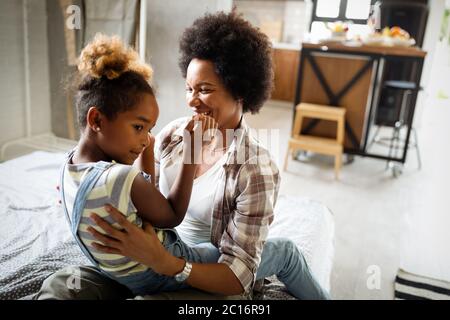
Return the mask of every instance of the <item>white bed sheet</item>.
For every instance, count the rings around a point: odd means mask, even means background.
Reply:
[[[56,188],[59,177],[59,169],[65,155],[45,152],[34,152],[34,153],[5,162],[0,165],[0,299],[19,299],[38,291],[44,279],[52,273],[68,265],[85,265],[89,263],[74,241],[64,215],[62,208],[58,203],[58,194]]]
[[[329,291],[330,287],[330,277],[333,265],[334,251],[334,221],[332,212],[325,206],[321,203],[308,198],[280,195],[275,208],[275,218],[269,232],[269,237],[286,237],[292,240],[302,252],[312,272],[322,287]]]

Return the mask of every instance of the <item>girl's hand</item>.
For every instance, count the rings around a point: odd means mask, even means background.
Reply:
[[[150,133],[148,133],[148,143],[147,145],[137,159],[135,160],[134,165],[140,170],[150,175],[153,183],[156,181],[154,181],[155,173],[155,162],[154,155],[155,137]]]
[[[141,155],[144,157],[153,156],[154,152],[155,140],[155,138],[149,131],[148,136],[148,143],[147,147],[144,148]]]
[[[189,150],[190,153],[185,154],[189,163],[200,163],[202,152],[202,147],[205,145],[210,143],[215,133],[218,128],[218,124],[214,118],[202,114],[198,114],[193,116],[186,126],[184,130],[184,138],[183,140],[185,144],[184,150]]]
[[[214,118],[213,117],[202,114],[197,114],[193,116],[192,116],[191,120],[188,123],[185,128],[188,132],[192,134],[198,130],[203,134],[207,132],[213,137],[215,133],[218,128],[218,124]]]
[[[216,134],[216,133],[218,129],[218,122],[212,117],[203,114],[203,118],[204,119],[200,120],[204,122],[203,133],[203,144],[205,145],[209,144]]]
[[[146,149],[151,148],[149,149],[154,150],[155,142],[155,138],[149,131],[148,135],[149,139],[149,144]]]
[[[166,269],[167,261],[172,257],[165,249],[159,240],[152,226],[147,223],[144,225],[145,231],[128,221],[121,212],[112,206],[106,205],[105,209],[109,212],[113,219],[123,227],[123,230],[119,230],[113,227],[107,222],[97,215],[93,213],[91,217],[99,227],[101,227],[106,233],[105,235],[97,231],[93,227],[88,227],[88,230],[101,244],[95,242],[91,244],[98,250],[105,253],[118,254],[128,257],[147,266],[158,273],[162,273]]]

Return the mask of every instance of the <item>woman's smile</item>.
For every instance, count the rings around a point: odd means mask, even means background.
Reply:
[[[193,109],[192,107],[192,111],[194,111],[194,113],[198,114],[202,114],[207,116],[214,117],[214,113],[213,110],[208,109],[204,108],[198,108],[194,107]]]

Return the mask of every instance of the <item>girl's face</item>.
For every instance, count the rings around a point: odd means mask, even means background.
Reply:
[[[149,144],[149,133],[156,123],[159,113],[159,109],[155,97],[149,94],[144,94],[137,105],[132,109],[128,111],[119,113],[112,121],[103,116],[101,123],[100,133],[98,136],[98,144],[104,153],[113,160],[125,164],[133,164],[139,155]]]
[[[220,129],[234,129],[238,125],[242,115],[242,106],[239,100],[234,99],[225,87],[216,73],[214,69],[214,64],[208,60],[193,59],[188,66],[186,78],[186,99],[189,106],[194,113],[208,115],[214,118],[217,122]]]

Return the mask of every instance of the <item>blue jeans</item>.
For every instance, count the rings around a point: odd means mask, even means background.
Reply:
[[[257,271],[256,280],[263,279],[272,275],[276,275],[280,281],[284,283],[291,294],[300,299],[330,299],[329,294],[321,287],[312,274],[303,256],[294,243],[290,240],[283,238],[271,238],[266,241],[264,246],[259,267]],[[202,243],[192,247],[187,246],[179,237],[176,231],[170,230],[166,234],[166,238],[164,244],[167,250],[175,256],[182,257],[191,262],[202,263],[214,263],[218,261],[220,254],[218,249],[210,243]],[[164,291],[172,291],[190,287],[185,283],[177,283],[174,278],[157,274],[150,270],[147,273],[137,275],[134,281],[128,276],[126,283],[116,280],[124,284],[132,290],[134,294],[149,294]]]
[[[290,293],[299,299],[308,300],[319,300],[330,299],[328,292],[322,288],[312,274],[304,257],[301,252],[293,242],[286,238],[268,238],[263,248],[260,265],[257,271],[256,279],[259,280],[274,275],[284,284]]]

